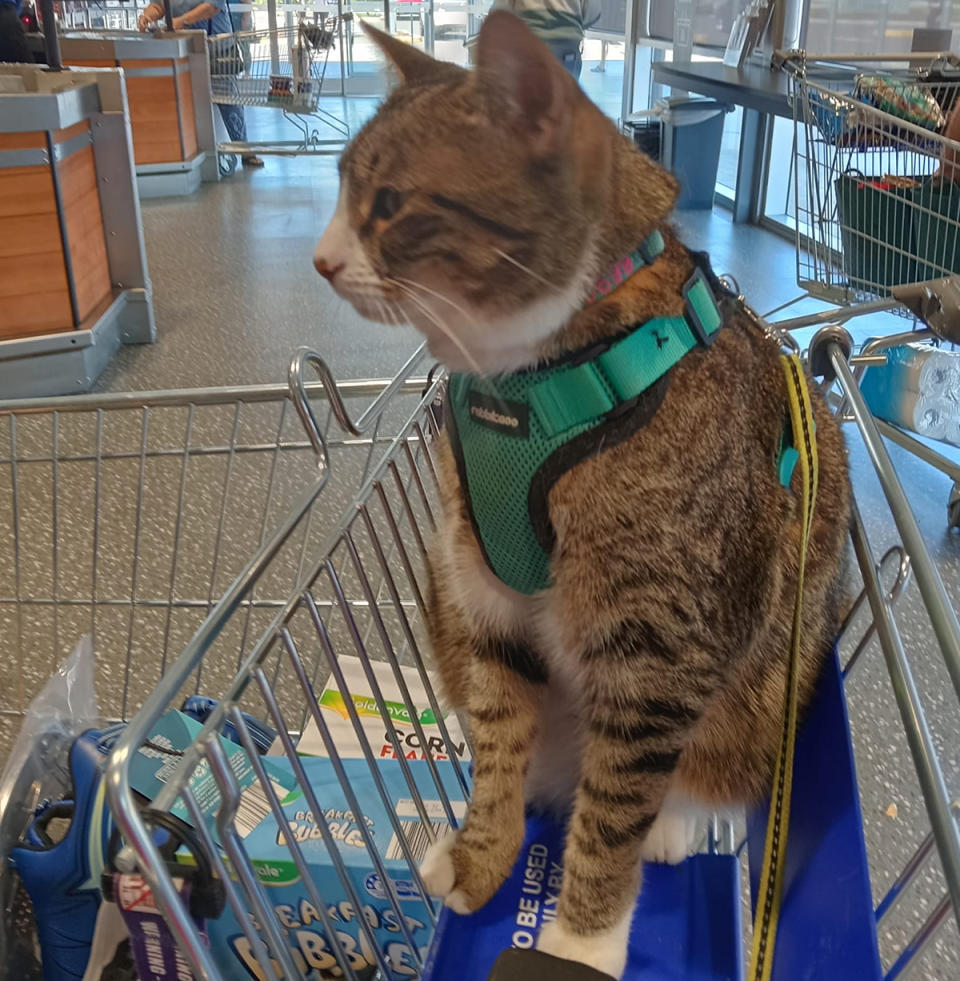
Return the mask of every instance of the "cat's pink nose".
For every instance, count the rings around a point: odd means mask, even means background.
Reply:
[[[313,262],[319,274],[331,282],[338,272],[342,269],[344,264],[342,262],[332,267],[325,259],[319,257],[315,257]]]

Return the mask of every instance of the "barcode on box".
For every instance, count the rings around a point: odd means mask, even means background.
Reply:
[[[446,805],[439,800],[421,800],[419,809],[414,799],[402,798],[397,801],[395,809],[396,816],[401,819],[398,823],[409,847],[410,853],[415,863],[422,862],[431,841],[428,828],[420,818],[421,810],[430,820],[429,824],[435,838],[441,840],[454,831],[447,819],[448,815]],[[386,855],[387,859],[406,859],[399,838],[395,833],[391,838]],[[465,801],[450,800],[449,808],[459,823],[466,815],[467,805]]]
[[[257,781],[242,791],[235,819],[236,828],[242,839],[246,838],[266,817],[272,813],[269,802],[263,789]]]
[[[448,816],[447,809],[444,803],[439,800],[422,800],[420,804],[425,815],[430,819],[441,819],[446,820]],[[421,818],[421,812],[415,801],[409,798],[401,798],[396,802],[395,812],[398,818]],[[449,800],[449,806],[450,810],[459,823],[466,817],[467,806],[466,802],[462,800]]]
[[[432,840],[427,827],[422,821],[403,821],[399,821],[400,829],[409,848],[409,852],[413,862],[419,864],[424,858]],[[397,835],[395,833],[391,838],[386,855],[387,860],[400,859],[406,860],[407,856]],[[451,834],[453,830],[447,821],[438,821],[429,823],[435,839],[440,840]]]

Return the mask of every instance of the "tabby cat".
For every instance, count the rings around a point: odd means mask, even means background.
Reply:
[[[732,299],[720,301],[725,323],[712,346],[693,349],[668,373],[658,410],[629,436],[600,446],[555,482],[548,499],[553,538],[549,587],[529,596],[510,589],[488,568],[474,532],[450,447],[441,447],[443,522],[430,554],[432,646],[448,699],[468,717],[476,750],[473,801],[461,831],[434,847],[423,865],[424,882],[456,912],[467,914],[485,905],[511,871],[523,838],[525,809],[530,803],[559,807],[569,814],[559,915],[540,935],[539,948],[620,978],[643,860],[678,862],[688,853],[697,807],[757,800],[768,789],[780,727],[800,535],[797,488],[780,485],[776,464],[784,423],[786,388],[778,350]],[[452,370],[496,379],[595,345],[654,317],[681,314],[694,260],[666,224],[678,190],[674,179],[622,137],[538,40],[511,14],[496,11],[483,22],[473,72],[440,62],[368,27],[402,80],[342,156],[338,208],[315,253],[316,267],[361,314],[385,322],[409,321],[426,336],[431,352]],[[814,402],[821,474],[806,576],[801,697],[807,701],[837,625],[849,497],[845,447],[833,417],[818,396]],[[666,242],[663,253],[598,302],[584,304],[597,279],[656,230]]]

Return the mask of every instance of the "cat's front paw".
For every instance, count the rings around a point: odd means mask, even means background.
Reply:
[[[494,895],[509,875],[516,857],[517,848],[512,850],[494,846],[485,849],[462,843],[459,832],[447,836],[430,846],[420,867],[420,875],[429,894],[443,899],[446,906],[461,915],[467,915],[483,907]]]
[[[420,868],[420,875],[429,894],[445,900],[445,904],[461,913],[470,913],[468,909],[455,909],[454,903],[459,904],[459,898],[455,894],[454,885],[457,878],[451,854],[456,842],[456,834],[450,834],[429,846]]]
[[[643,861],[648,862],[676,865],[685,860],[692,851],[696,842],[698,814],[694,809],[682,806],[668,806],[661,810],[649,831],[641,847],[641,857]]]
[[[633,909],[628,915],[611,929],[600,933],[585,935],[575,933],[565,926],[560,918],[543,926],[536,947],[541,951],[556,957],[584,964],[615,979],[620,979],[626,967],[629,932]]]

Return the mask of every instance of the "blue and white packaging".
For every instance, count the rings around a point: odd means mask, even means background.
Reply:
[[[286,827],[280,828],[243,750],[233,744],[223,743],[242,791],[235,824],[254,870],[286,934],[293,961],[310,981],[336,977],[337,964],[317,909],[286,844],[288,834],[298,842],[316,888],[353,968],[359,972],[377,963],[362,923],[368,923],[375,944],[388,958],[395,981],[418,976],[417,962],[425,958],[432,936],[429,913],[415,883],[399,835],[404,837],[409,854],[418,865],[431,839],[422,817],[426,815],[435,837],[441,838],[452,831],[437,779],[458,822],[466,815],[466,802],[451,760],[436,761],[436,780],[426,759],[379,759],[377,775],[386,795],[381,797],[374,775],[363,758],[341,759],[347,784],[356,800],[356,814],[339,779],[333,761],[325,757],[301,757],[302,765],[345,870],[342,879],[328,850],[318,822],[286,756],[262,757],[286,818]],[[132,763],[131,782],[136,790],[152,799],[178,763],[179,755],[199,732],[199,723],[179,713],[168,713]],[[226,981],[247,981],[264,975],[229,904],[219,919],[206,921],[211,951]],[[201,765],[191,780],[191,789],[212,823],[220,799],[210,773]],[[381,859],[403,917],[402,923],[366,845],[369,837]],[[423,815],[414,799],[422,798]],[[185,810],[173,810],[187,820]]]
[[[354,815],[329,758],[304,758],[303,764],[358,901],[354,900],[331,859],[314,814],[302,794],[284,805],[288,829],[280,830],[271,814],[243,838],[245,849],[280,923],[286,930],[294,962],[308,978],[323,978],[337,966],[318,912],[284,842],[286,832],[296,836],[317,889],[352,966],[358,971],[377,963],[358,919],[362,916],[370,927],[376,943],[390,961],[394,979],[417,977],[417,957],[424,959],[433,935],[427,910],[411,874],[396,829],[364,760],[348,759],[342,763],[360,813]],[[430,841],[399,763],[393,759],[379,762],[379,774],[389,796],[390,806],[415,862],[420,862]],[[226,979],[261,978],[262,973],[237,922],[228,908],[218,921],[207,921],[211,947]],[[410,772],[437,838],[451,831],[435,782],[425,761],[409,761]],[[419,954],[413,952],[366,845],[366,834],[372,839],[392,883],[405,924]],[[449,762],[440,766],[440,777],[459,822],[467,810]],[[276,757],[274,764],[287,763]]]
[[[364,753],[348,710],[348,700],[352,706],[373,755],[377,758],[397,758],[397,749],[384,724],[383,712],[389,717],[395,738],[405,758],[423,760],[429,755],[438,761],[447,759],[450,747],[460,760],[469,760],[469,751],[457,715],[448,711],[439,718],[419,672],[410,666],[399,669],[415,715],[416,725],[406,702],[398,687],[393,666],[385,662],[364,662],[355,657],[340,656],[337,664],[349,695],[342,693],[332,673],[316,697],[319,711],[340,757],[360,758]],[[327,756],[326,746],[314,718],[311,714],[297,745],[297,750],[300,755]],[[373,675],[380,697],[371,683],[368,672]],[[434,679],[428,674],[432,689],[438,689]]]
[[[960,353],[919,343],[911,343],[886,350],[887,363],[883,365],[869,367],[862,380],[861,391],[872,413],[881,419],[928,438],[960,446]]]

